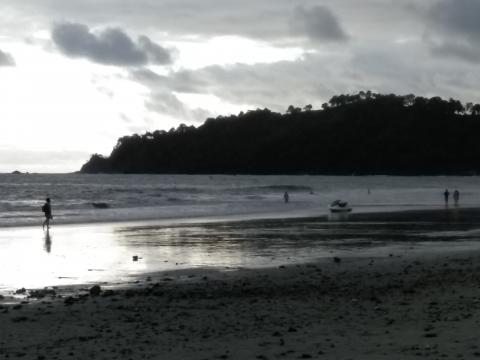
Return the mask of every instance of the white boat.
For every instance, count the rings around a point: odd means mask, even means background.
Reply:
[[[352,209],[348,204],[348,202],[340,200],[334,200],[329,206],[329,210],[333,213],[337,213],[350,212],[353,210]]]

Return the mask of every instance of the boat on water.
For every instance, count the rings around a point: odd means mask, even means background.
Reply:
[[[352,210],[353,209],[349,206],[348,202],[340,200],[334,200],[329,206],[329,210],[333,213],[340,213],[351,212]]]

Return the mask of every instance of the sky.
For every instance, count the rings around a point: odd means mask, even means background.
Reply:
[[[109,155],[119,137],[159,129],[168,130],[181,124],[199,126],[209,117],[234,114],[261,107],[284,113],[289,105],[319,107],[334,95],[369,90],[382,93],[410,94],[458,99],[464,102],[480,103],[480,23],[477,18],[480,13],[480,0],[137,0],[0,0],[0,172],[75,172],[95,153]]]

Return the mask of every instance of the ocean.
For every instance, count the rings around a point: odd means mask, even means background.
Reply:
[[[452,194],[454,189],[459,189],[461,195],[460,202],[461,206],[477,206],[480,202],[480,182],[478,177],[448,177],[444,176],[424,177],[366,176],[262,176],[202,175],[143,175],[37,174],[0,174],[0,227],[39,225],[43,220],[41,207],[46,197],[52,198],[53,224],[70,224],[138,220],[157,220],[166,222],[291,217],[327,215],[327,207],[335,199],[347,200],[356,212],[386,211],[437,207],[444,204],[442,192],[448,187]],[[290,196],[290,202],[285,204],[282,197],[286,190]]]

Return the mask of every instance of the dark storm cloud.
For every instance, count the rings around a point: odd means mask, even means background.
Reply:
[[[384,6],[377,0],[362,0],[362,6],[351,0],[303,0],[299,1],[283,0],[200,0],[128,0],[88,0],[76,1],[54,0],[11,0],[10,8],[15,19],[23,17],[27,22],[33,13],[36,21],[49,22],[53,19],[74,19],[78,22],[96,26],[100,26],[114,22],[130,29],[136,29],[145,33],[153,29],[169,36],[195,35],[203,37],[232,35],[279,41],[283,41],[291,35],[289,25],[296,3],[301,3],[307,13],[298,14],[299,20],[304,22],[304,30],[313,36],[319,36],[319,29],[323,35],[325,23],[333,24],[338,23],[336,16],[341,16],[347,23],[349,18],[359,12],[368,12],[373,6],[377,9]],[[342,36],[341,27],[337,30],[329,36]],[[335,16],[327,9],[334,9]]]
[[[428,18],[431,28],[431,32],[428,40],[434,54],[442,56],[460,58],[472,62],[480,62],[480,23],[477,18],[480,13],[480,1],[476,0],[442,0],[431,7],[428,13]]]
[[[330,9],[324,6],[315,6],[310,8],[298,7],[295,9],[292,21],[292,27],[296,33],[306,36],[312,40],[317,41],[344,41],[348,39],[348,37],[337,18]]]
[[[15,66],[15,62],[13,57],[8,53],[4,52],[0,50],[0,67],[3,66]]]
[[[154,43],[147,36],[140,36],[136,43],[124,32],[120,29],[116,28],[108,28],[96,33],[91,31],[86,25],[75,23],[62,23],[55,25],[52,31],[52,39],[61,52],[70,57],[82,57],[98,63],[107,65],[130,66],[138,66],[145,65],[149,63],[156,64],[168,64],[172,62],[172,58],[170,52],[166,49]]]
[[[171,54],[168,50],[153,42],[146,36],[140,36],[138,39],[138,44],[140,48],[144,50],[150,62],[154,64],[168,64],[172,62]]]
[[[480,1],[476,0],[443,0],[432,7],[430,14],[431,20],[435,22],[437,26],[444,28],[446,30],[459,35],[473,38],[480,35],[480,22],[477,20],[480,13]]]

